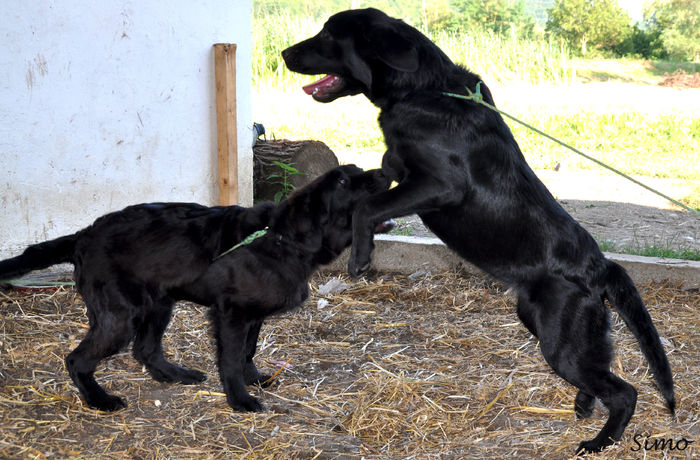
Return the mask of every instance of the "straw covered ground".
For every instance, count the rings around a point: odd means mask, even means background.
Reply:
[[[608,413],[599,405],[590,419],[577,421],[572,411],[575,389],[551,372],[539,353],[537,342],[517,320],[513,301],[498,284],[459,273],[416,273],[409,275],[375,274],[355,282],[337,274],[319,274],[312,281],[312,297],[299,311],[268,319],[261,333],[256,361],[262,372],[279,372],[271,389],[249,388],[268,409],[261,413],[233,413],[222,396],[204,307],[179,303],[165,339],[166,353],[174,362],[207,371],[208,381],[194,386],[160,384],[152,380],[126,351],[101,364],[98,373],[100,383],[126,399],[129,408],[113,414],[103,414],[85,407],[64,368],[63,358],[76,346],[88,327],[82,300],[71,288],[48,291],[0,291],[0,458],[431,458],[570,458],[579,441],[595,436]],[[666,346],[676,380],[678,410],[675,420],[667,413],[634,338],[615,313],[613,335],[617,351],[613,370],[639,390],[638,408],[621,442],[599,458],[692,458],[700,441],[700,294],[666,284],[648,284],[639,287]],[[330,282],[337,287],[329,295],[318,292]]]

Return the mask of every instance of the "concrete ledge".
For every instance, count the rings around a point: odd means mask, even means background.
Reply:
[[[427,238],[385,235],[376,235],[372,266],[376,271],[411,274],[421,269],[432,272],[458,269],[469,274],[483,274],[482,271],[462,259],[437,238]],[[700,289],[700,262],[683,260],[646,257],[609,253],[605,253],[605,257],[622,265],[637,284],[652,281],[660,282],[666,280],[680,284],[683,289]],[[26,279],[41,280],[72,279],[72,264],[61,264],[45,270],[33,272]],[[322,270],[346,272],[349,253],[349,248],[333,263],[322,267]]]
[[[605,256],[623,266],[636,283],[642,283],[650,281],[663,281],[667,280],[676,283],[680,283],[684,289],[696,289],[700,288],[700,262],[676,259],[638,256],[622,254],[610,253],[605,252]]]
[[[483,272],[462,259],[437,238],[426,238],[386,235],[375,235],[375,248],[372,258],[372,266],[375,270],[384,272],[413,273],[421,269],[433,272],[443,270],[459,269],[471,274],[478,274]],[[605,253],[605,257],[622,265],[637,284],[652,281],[669,281],[681,284],[684,289],[700,289],[700,262],[683,260],[646,257],[609,253]],[[333,263],[323,268],[330,271],[346,271],[349,252],[348,249]]]

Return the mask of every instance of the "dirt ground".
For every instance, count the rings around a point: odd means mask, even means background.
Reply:
[[[311,298],[300,310],[267,320],[260,336],[256,361],[262,372],[278,373],[275,384],[267,390],[249,388],[263,403],[267,411],[255,414],[232,412],[225,403],[215,366],[205,307],[179,303],[164,342],[167,355],[176,363],[201,369],[210,377],[203,384],[191,386],[161,384],[152,380],[127,350],[101,364],[97,376],[100,383],[129,402],[126,409],[113,414],[102,414],[84,406],[62,363],[87,330],[83,301],[72,289],[41,291],[0,290],[0,458],[255,458],[364,459],[570,458],[579,441],[592,438],[603,425],[607,412],[599,405],[590,419],[577,421],[572,411],[575,389],[552,373],[541,357],[537,342],[516,319],[513,301],[498,284],[459,273],[419,273],[411,275],[374,274],[355,282],[339,274],[324,273],[313,278]],[[700,354],[700,295],[666,284],[647,284],[639,287],[664,343],[675,376],[678,406],[675,419],[668,415],[633,336],[614,313],[613,339],[617,350],[612,370],[639,390],[637,409],[621,443],[594,458],[695,458],[700,440],[700,382],[697,365]],[[331,281],[340,287],[322,294]]]
[[[622,178],[597,171],[572,171],[568,172],[538,171],[538,176],[567,211],[599,241],[608,244],[604,250],[621,252],[629,248],[637,250],[655,246],[679,251],[690,250],[700,251],[700,217],[677,207],[660,197]],[[670,196],[687,196],[696,184],[665,179],[642,178],[645,183],[658,189]],[[433,236],[416,215],[398,220],[397,233],[412,236]]]

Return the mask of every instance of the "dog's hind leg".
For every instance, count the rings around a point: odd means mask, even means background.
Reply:
[[[210,312],[217,350],[217,359],[220,377],[224,391],[227,397],[227,402],[234,410],[249,411],[263,411],[261,403],[246,391],[245,371],[248,353],[247,348],[247,342],[250,336],[257,337],[257,333],[251,334],[257,326],[259,332],[259,325],[256,320],[242,318],[236,304],[221,302],[212,306]]]
[[[517,313],[519,318],[533,336],[538,337],[536,322],[538,305],[530,303],[527,298],[519,295],[517,307]],[[594,408],[596,397],[581,390],[578,393],[575,399],[574,408],[577,418],[586,418],[591,416]]]
[[[536,325],[540,340],[540,346],[545,359],[555,372],[580,390],[575,401],[576,414],[582,416],[590,415],[596,397],[609,411],[608,420],[595,438],[581,443],[576,452],[597,452],[619,440],[636,407],[637,392],[631,385],[610,372],[612,349],[609,334],[609,311],[600,298],[567,281],[556,280],[548,286],[552,288],[540,292],[540,297],[535,302],[539,304]]]
[[[591,391],[605,405],[609,412],[609,417],[604,426],[595,438],[590,440],[581,442],[577,449],[578,453],[598,452],[621,438],[622,434],[633,414],[636,406],[637,392],[633,386],[611,373],[611,371],[588,374],[588,388],[581,390],[587,393]]]
[[[119,397],[108,393],[97,383],[94,377],[94,372],[98,363],[103,359],[115,354],[128,344],[133,334],[125,318],[114,318],[113,312],[101,312],[101,317],[94,321],[94,315],[91,315],[91,326],[86,336],[74,351],[66,357],[65,363],[71,378],[83,397],[87,405],[103,411],[115,411],[126,407],[126,403]]]
[[[255,321],[249,329],[246,340],[246,360],[244,370],[244,380],[247,385],[256,384],[266,388],[272,383],[270,375],[260,374],[253,361],[253,358],[255,354],[260,330],[263,323],[262,319]]]
[[[150,374],[156,381],[165,382],[177,382],[185,384],[194,384],[206,380],[206,375],[199,371],[181,367],[167,361],[164,355],[162,345],[162,337],[170,321],[174,302],[171,298],[166,297],[155,301],[147,310],[137,328],[133,346],[133,354],[136,360],[145,365]]]

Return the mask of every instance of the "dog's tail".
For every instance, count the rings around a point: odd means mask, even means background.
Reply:
[[[675,410],[675,402],[672,373],[663,347],[657,331],[647,310],[633,282],[623,267],[613,261],[607,261],[605,280],[606,280],[606,297],[615,308],[638,341],[641,349],[649,364],[657,384],[672,414]]]
[[[78,234],[72,234],[29,246],[25,250],[21,255],[8,259],[0,261],[0,280],[10,280],[21,276],[32,271],[49,267],[61,263],[73,263],[73,257]]]

